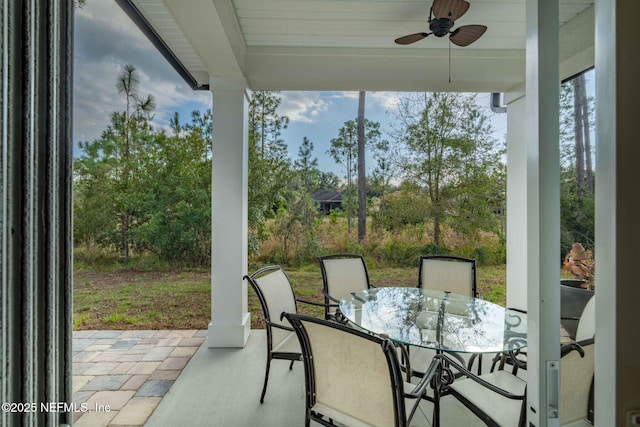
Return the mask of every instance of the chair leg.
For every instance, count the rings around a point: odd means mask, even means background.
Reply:
[[[270,368],[271,357],[269,356],[268,355],[267,359],[265,377],[264,383],[260,400],[261,405],[264,401],[264,397],[266,393],[267,386]]]
[[[292,370],[293,365],[295,361],[296,360],[292,360],[290,364],[289,370]]]

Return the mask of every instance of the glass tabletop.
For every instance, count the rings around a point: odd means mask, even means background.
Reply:
[[[400,343],[454,352],[482,353],[512,351],[526,346],[526,316],[522,314],[481,299],[435,290],[404,287],[385,287],[366,290],[350,294],[340,301],[340,310],[346,318],[366,330],[389,338]]]

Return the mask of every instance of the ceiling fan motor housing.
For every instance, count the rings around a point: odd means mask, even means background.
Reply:
[[[395,43],[401,45],[406,45],[414,43],[423,39],[432,34],[440,38],[449,35],[450,42],[458,46],[463,47],[467,46],[474,42],[484,34],[487,29],[486,25],[464,25],[452,31],[456,19],[457,20],[466,13],[470,6],[469,2],[465,0],[433,0],[428,19],[430,33],[424,32],[420,32],[411,34],[395,39]]]
[[[446,18],[441,18],[439,19],[432,19],[429,23],[429,27],[433,34],[438,37],[442,37],[448,34],[453,26],[455,22],[450,19]]]

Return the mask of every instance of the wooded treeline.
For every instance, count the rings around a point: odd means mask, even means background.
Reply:
[[[486,109],[478,107],[475,95],[448,93],[403,94],[393,113],[391,130],[365,118],[364,104],[365,94],[361,92],[356,119],[346,121],[330,142],[326,154],[342,167],[344,177],[319,170],[314,143],[305,136],[295,157],[290,155],[282,134],[290,119],[278,112],[282,100],[277,92],[255,91],[251,99],[249,114],[249,247],[252,255],[265,261],[285,263],[314,261],[319,254],[345,250],[376,253],[406,253],[409,258],[420,254],[453,252],[482,257],[482,251],[492,251],[491,262],[504,263],[505,234],[505,142],[496,140]],[[81,155],[74,161],[74,239],[85,260],[97,263],[105,252],[116,253],[125,264],[131,256],[150,254],[170,264],[204,266],[210,263],[211,237],[211,190],[212,112],[193,112],[189,122],[183,124],[176,112],[167,131],[152,126],[154,98],[139,94],[136,68],[126,65],[118,77],[117,88],[127,102],[125,111],[112,113],[110,124],[96,141],[80,143]],[[589,135],[590,104],[578,85],[563,86],[562,147],[575,140],[574,150],[564,149],[562,196],[563,245],[570,241],[592,242],[592,179]],[[342,192],[342,208],[325,217],[311,196],[317,188]],[[575,161],[580,151],[572,130],[581,129],[582,164]],[[351,225],[359,206],[358,233],[352,232]],[[364,153],[376,162],[364,171]],[[362,214],[372,219],[369,228],[363,225]],[[583,119],[574,121],[573,110],[581,112]],[[339,228],[343,216],[348,225]]]
[[[211,112],[193,112],[189,123],[182,123],[177,112],[171,121],[171,130],[167,132],[156,129],[151,124],[154,101],[152,95],[142,96],[138,93],[138,79],[135,67],[127,65],[118,78],[117,87],[126,100],[126,111],[112,113],[110,124],[97,141],[80,143],[81,154],[74,162],[74,242],[84,248],[82,255],[92,261],[104,254],[104,248],[119,253],[122,261],[127,264],[131,252],[137,255],[150,252],[165,261],[196,265],[209,264],[211,225]]]
[[[592,143],[592,135],[594,128],[594,98],[587,95],[585,74],[583,73],[568,81],[563,83],[561,93],[561,107],[560,128],[562,165],[561,170],[561,250],[563,255],[570,251],[573,243],[579,242],[586,248],[593,249],[595,240],[594,232],[595,228],[595,194],[594,153],[595,147]]]

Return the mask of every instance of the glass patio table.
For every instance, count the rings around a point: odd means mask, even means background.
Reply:
[[[434,349],[440,351],[470,353],[494,353],[515,351],[526,346],[526,315],[505,308],[485,300],[442,291],[409,287],[380,287],[352,293],[341,300],[339,305],[342,315],[350,321],[366,330],[389,338],[397,343]]]
[[[440,353],[492,353],[513,352],[526,346],[526,316],[522,313],[516,312],[484,300],[442,291],[409,287],[381,287],[361,291],[350,294],[340,301],[339,308],[345,318],[364,329],[381,336],[386,337],[399,344],[406,356],[407,346],[417,346],[433,349]],[[440,397],[440,385],[455,380],[449,375],[443,375],[447,370],[440,358],[434,358],[425,375],[432,375],[434,394],[433,398],[427,397],[434,405],[432,426],[440,427],[439,403]],[[409,358],[405,357],[408,382],[411,376],[411,369],[408,362]]]

